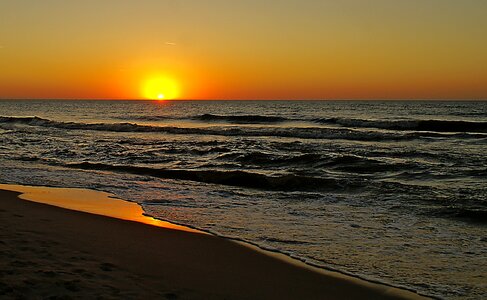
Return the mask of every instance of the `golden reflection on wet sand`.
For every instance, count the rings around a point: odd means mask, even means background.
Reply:
[[[34,202],[42,203],[67,209],[79,211],[121,219],[138,222],[164,228],[192,232],[205,233],[200,231],[190,228],[155,219],[151,217],[145,216],[143,210],[138,204],[115,198],[112,194],[93,190],[74,188],[62,188],[42,187],[0,184],[0,189],[22,193],[19,197],[22,199]]]

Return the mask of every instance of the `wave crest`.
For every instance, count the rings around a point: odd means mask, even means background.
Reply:
[[[452,120],[400,120],[396,121],[392,120],[377,120],[359,119],[337,118],[322,118],[320,119],[315,119],[314,122],[325,124],[333,124],[350,127],[377,128],[381,129],[396,130],[422,131],[445,132],[476,132],[483,133],[487,132],[487,122],[464,121]]]
[[[174,134],[210,135],[225,136],[260,137],[276,137],[310,139],[337,139],[363,141],[400,141],[424,138],[486,138],[486,134],[470,134],[466,133],[452,134],[446,134],[431,132],[415,132],[411,133],[391,132],[383,132],[356,130],[344,128],[302,127],[254,127],[250,128],[242,127],[185,127],[145,125],[132,123],[85,123],[56,121],[37,117],[0,117],[0,124],[19,124],[52,128],[72,130],[87,130],[100,131],[123,132],[148,132]]]
[[[287,121],[291,121],[288,119],[283,117],[275,116],[253,115],[222,115],[208,114],[204,114],[199,116],[194,117],[194,119],[206,121],[223,121],[233,123],[248,123],[252,124],[259,123],[278,123]]]
[[[321,178],[306,176],[301,176],[292,174],[277,176],[270,176],[258,173],[254,173],[243,171],[196,170],[185,170],[159,169],[137,166],[113,165],[98,163],[83,162],[64,165],[66,167],[90,170],[111,171],[150,176],[167,179],[185,180],[208,183],[259,189],[282,191],[349,191],[361,186],[354,183],[325,178]]]

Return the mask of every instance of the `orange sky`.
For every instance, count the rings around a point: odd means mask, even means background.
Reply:
[[[144,85],[151,78],[163,76],[177,83],[177,93],[164,86],[151,94],[177,95],[181,99],[487,99],[487,19],[487,0],[412,0],[408,1],[362,0],[327,1],[323,0],[241,1],[207,0],[139,0],[72,1],[50,0],[1,0],[0,5],[0,98],[89,98],[134,99],[145,98]]]

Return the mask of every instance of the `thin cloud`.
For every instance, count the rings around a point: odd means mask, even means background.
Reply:
[[[164,44],[171,46],[176,46],[177,44],[173,42],[167,42]]]

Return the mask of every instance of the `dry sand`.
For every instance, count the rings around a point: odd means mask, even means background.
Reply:
[[[210,235],[171,229],[51,206],[19,199],[16,192],[0,191],[0,299],[7,299],[416,299],[423,298],[413,293],[363,281],[327,271],[319,271],[282,260],[259,251],[255,251],[232,241]]]

